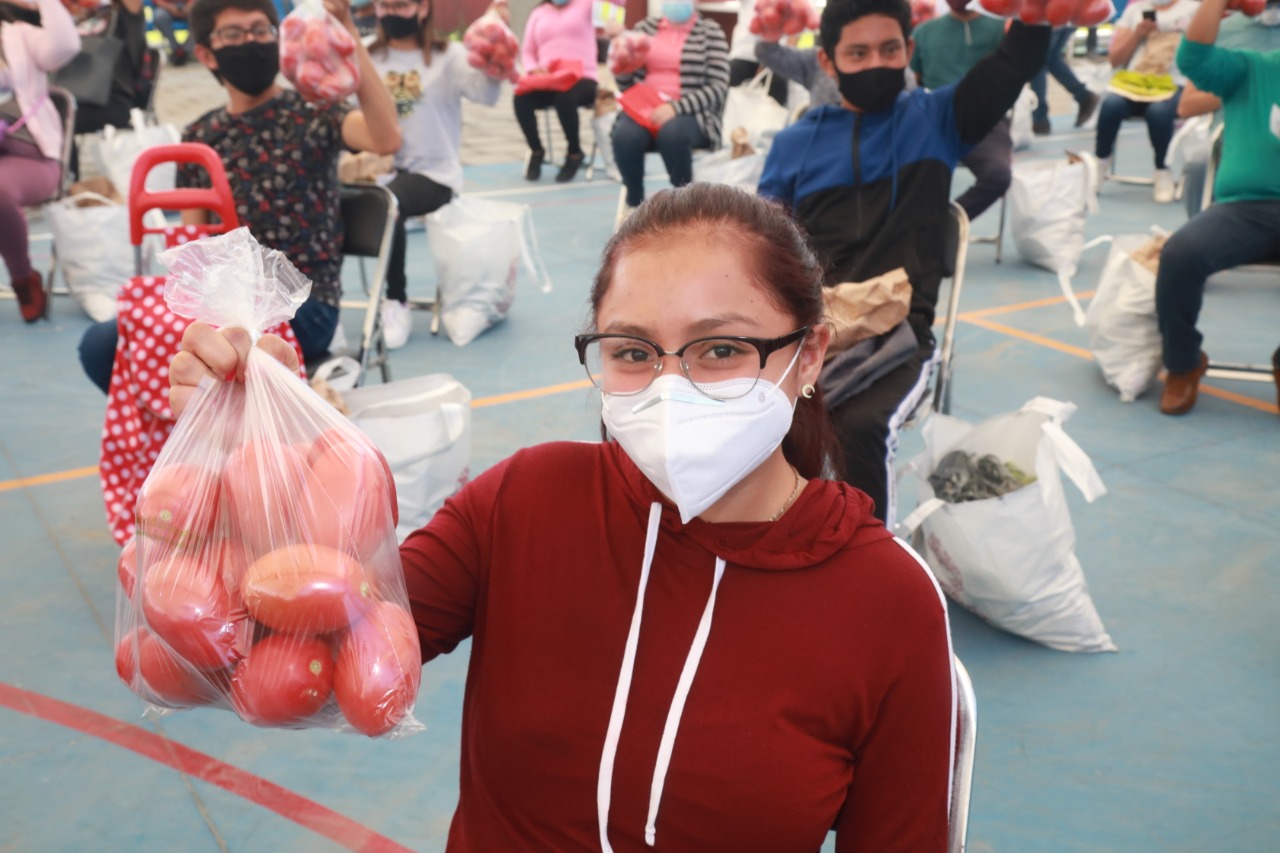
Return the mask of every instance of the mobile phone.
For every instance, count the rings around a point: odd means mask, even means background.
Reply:
[[[1156,20],[1156,14],[1155,10],[1143,10],[1142,16],[1145,20],[1154,21]]]

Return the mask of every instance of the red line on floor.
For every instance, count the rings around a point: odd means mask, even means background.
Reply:
[[[410,849],[343,815],[285,788],[232,765],[131,724],[125,723],[85,708],[0,682],[0,706],[101,739],[219,787],[276,813],[351,850],[363,853],[413,853]]]

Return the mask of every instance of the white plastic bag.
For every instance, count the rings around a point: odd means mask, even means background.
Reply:
[[[507,316],[514,298],[519,265],[523,263],[532,280],[539,282],[544,292],[551,290],[551,281],[542,263],[529,207],[521,204],[462,196],[427,216],[428,243],[436,265],[441,307],[441,321],[451,341],[461,347]]]
[[[1015,162],[1012,173],[1012,182],[1008,192],[1009,226],[1014,243],[1023,260],[1056,273],[1063,293],[1072,309],[1077,325],[1084,325],[1085,314],[1072,289],[1071,280],[1077,270],[1080,257],[1085,247],[1085,224],[1088,213],[1096,212],[1097,159],[1085,152],[1074,162],[1058,160],[1038,160]]]
[[[343,394],[352,420],[384,454],[391,469],[399,502],[400,518],[395,532],[401,542],[413,531],[425,525],[447,498],[453,495],[469,478],[471,394],[467,388],[452,377],[444,374],[431,374],[379,385],[366,385]]]
[[[68,289],[75,300],[92,319],[99,322],[116,317],[116,293],[136,272],[134,249],[130,242],[128,207],[93,193],[80,193],[49,205],[46,209],[58,256],[58,265]],[[151,210],[143,217],[148,227],[164,227],[165,221],[160,210]],[[154,250],[154,240],[148,239],[144,244],[144,269]]]
[[[107,177],[123,198],[128,197],[133,166],[142,150],[156,145],[177,143],[181,141],[181,134],[175,125],[169,124],[158,125],[149,123],[143,110],[135,108],[130,111],[132,130],[123,130],[109,125],[104,128],[100,149],[100,154]],[[145,189],[150,192],[170,191],[175,188],[176,162],[158,164],[148,173]]]
[[[1186,167],[1192,163],[1208,163],[1212,146],[1213,114],[1196,116],[1185,120],[1175,133],[1167,151],[1166,162],[1176,186],[1181,184]]]
[[[1065,473],[1091,503],[1106,491],[1087,455],[1064,432],[1061,425],[1075,410],[1074,404],[1036,397],[1016,412],[1000,415],[975,425],[937,413],[923,426],[924,451],[910,466],[917,479],[921,505],[900,524],[904,534],[916,533],[916,545],[949,597],[997,627],[1060,650],[1096,652],[1117,650],[1097,613],[1075,553],[1075,534],[1058,472]],[[994,455],[1036,476],[1036,481],[998,497],[951,504],[936,498],[927,476],[952,449]]]
[[[731,135],[734,130],[740,127],[747,131],[749,144],[758,149],[766,138],[770,137],[785,127],[789,117],[788,109],[771,98],[768,93],[773,73],[765,70],[752,79],[729,89],[722,115],[722,146],[732,146]]]
[[[700,182],[724,184],[737,187],[753,194],[757,192],[759,182],[763,172],[766,156],[762,153],[754,153],[734,158],[731,151],[726,148],[700,157],[694,160],[694,181]]]
[[[1087,310],[1086,323],[1090,337],[1090,347],[1107,383],[1117,389],[1121,402],[1131,402],[1141,395],[1155,378],[1161,366],[1162,339],[1158,327],[1155,302],[1155,274],[1132,257],[1131,253],[1151,240],[1151,235],[1120,235],[1115,238],[1095,294]]]

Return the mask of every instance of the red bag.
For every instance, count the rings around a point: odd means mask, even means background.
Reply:
[[[621,93],[618,97],[619,104],[624,113],[655,136],[660,128],[650,120],[650,116],[657,107],[671,100],[655,88],[645,83],[641,82],[633,85]]]
[[[539,91],[564,92],[572,88],[582,77],[582,64],[580,60],[570,59],[554,59],[549,63],[545,72],[521,75],[513,93],[517,96]]]

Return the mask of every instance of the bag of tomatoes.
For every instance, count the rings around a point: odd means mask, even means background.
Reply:
[[[304,0],[282,20],[280,31],[280,62],[282,72],[304,98],[312,102],[335,103],[356,92],[361,77],[355,55],[355,38],[325,9],[321,0]]]
[[[279,362],[255,346],[246,361],[243,381],[204,381],[184,412],[137,496],[135,534],[120,556],[115,663],[120,677],[157,712],[205,705],[230,709],[255,726],[340,729],[372,736],[399,736],[422,728],[412,715],[422,667],[417,631],[409,607],[396,537],[397,505],[393,479],[382,455],[370,440]],[[310,292],[310,284],[280,252],[262,249],[243,227],[224,235],[186,244],[159,256],[172,271],[164,295],[172,312],[220,327],[241,326],[256,334],[291,317]]]

